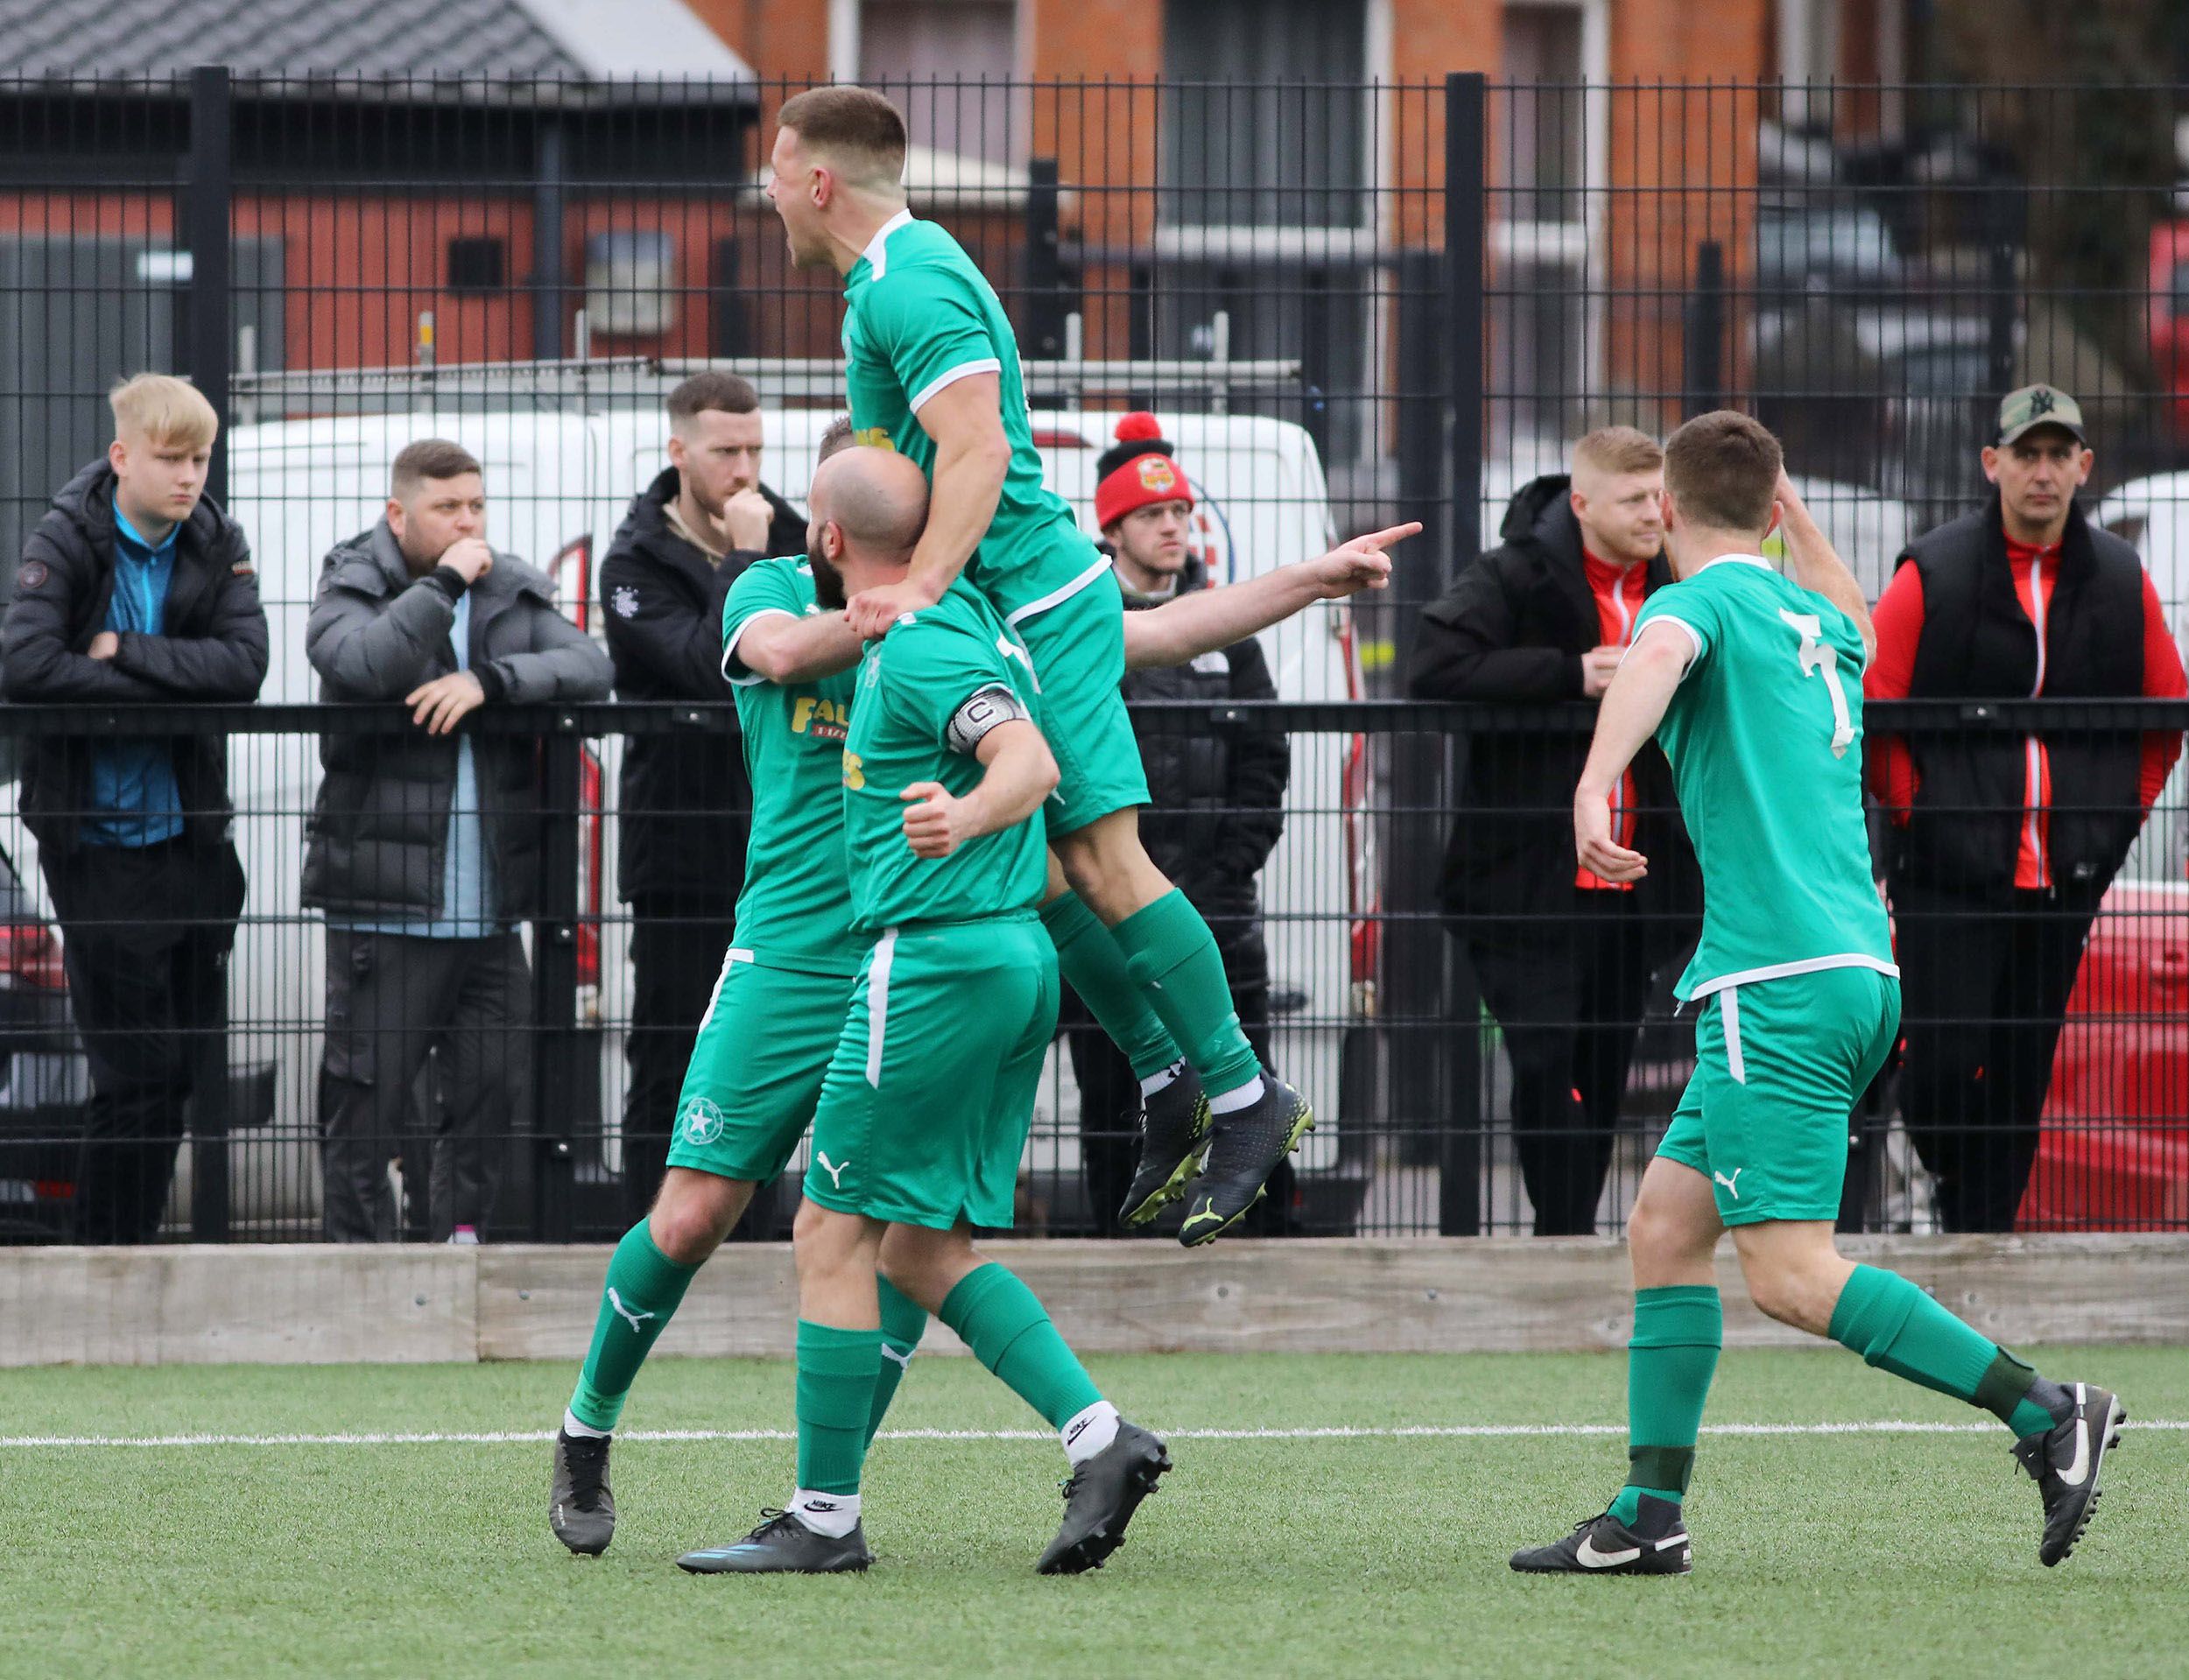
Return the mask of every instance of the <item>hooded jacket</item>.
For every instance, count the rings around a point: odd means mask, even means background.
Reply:
[[[410,727],[393,735],[326,735],[320,745],[324,779],[307,826],[302,902],[344,917],[427,920],[442,911],[445,853],[457,771],[458,739]],[[306,630],[306,650],[327,702],[391,701],[457,669],[449,636],[460,591],[448,567],[414,579],[386,520],[328,553]],[[557,609],[550,580],[514,556],[496,552],[492,568],[470,587],[469,665],[491,702],[591,701],[607,698],[611,676],[608,656]],[[522,736],[480,735],[473,741],[485,847],[491,860],[496,917],[510,922],[532,915],[538,903],[543,814],[537,743]]]
[[[60,490],[26,541],[15,592],[0,633],[0,682],[11,701],[92,703],[255,700],[269,665],[269,634],[247,540],[241,528],[208,498],[202,498],[179,531],[161,635],[123,633],[112,659],[93,660],[86,650],[107,622],[116,569],[116,474],[103,458],[87,466]],[[46,851],[67,852],[79,845],[79,819],[89,803],[91,741],[53,738],[31,742],[22,771],[20,805],[26,825]],[[173,736],[168,743],[185,816],[183,843],[203,847],[225,840],[234,814],[227,784],[227,743],[224,735]]]
[[[1409,690],[1416,698],[1527,702],[1584,699],[1582,655],[1602,642],[1599,615],[1587,580],[1580,531],[1568,498],[1567,474],[1537,477],[1515,494],[1500,529],[1501,542],[1469,565],[1425,611],[1409,669]],[[1576,866],[1572,820],[1573,798],[1591,742],[1588,732],[1561,728],[1544,735],[1488,734],[1468,742],[1461,806],[1446,854],[1442,896],[1446,913],[1459,919],[1538,917],[1571,910]],[[1677,812],[1669,767],[1652,742],[1634,761],[1641,810],[1634,845],[1653,861],[1651,873],[1637,889],[1665,909],[1690,910],[1700,902],[1693,855]],[[1662,555],[1648,562],[1647,586],[1651,593],[1672,581]]]

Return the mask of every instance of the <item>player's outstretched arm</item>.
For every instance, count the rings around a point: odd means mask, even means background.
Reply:
[[[853,628],[868,639],[879,637],[903,615],[936,603],[958,577],[995,517],[1011,455],[1011,446],[1003,426],[999,376],[986,372],[955,380],[919,406],[916,419],[935,445],[928,517],[903,581],[864,591],[852,598],[848,610]]]
[[[769,682],[785,685],[835,674],[858,664],[864,645],[860,637],[850,629],[842,611],[795,618],[786,613],[772,612],[749,619],[738,634],[733,648],[737,663]]]
[[[1387,588],[1392,566],[1383,551],[1422,530],[1417,522],[1359,536],[1317,558],[1288,565],[1242,582],[1185,595],[1153,608],[1125,614],[1125,659],[1129,669],[1182,665],[1200,654],[1231,645],[1301,610],[1316,601],[1343,598],[1364,589]]]
[[[1021,719],[996,725],[982,737],[975,753],[984,770],[982,780],[962,797],[954,797],[938,782],[920,782],[904,788],[900,796],[908,804],[903,825],[910,847],[919,856],[939,859],[974,839],[1007,828],[1034,815],[1059,783],[1059,770],[1045,738],[1034,722]]]
[[[1684,630],[1675,624],[1659,622],[1646,625],[1602,696],[1593,743],[1573,798],[1577,855],[1580,865],[1605,880],[1622,882],[1639,879],[1647,873],[1647,858],[1612,838],[1610,794],[1636,754],[1657,730],[1693,651]]]
[[[1801,587],[1826,596],[1855,622],[1864,643],[1866,664],[1876,657],[1878,638],[1861,586],[1814,521],[1785,472],[1782,471],[1775,494],[1779,510],[1781,531],[1793,580]]]

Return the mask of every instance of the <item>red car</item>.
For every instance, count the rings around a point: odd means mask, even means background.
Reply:
[[[2048,1095],[2037,1163],[2019,1211],[2017,1228],[2025,1231],[2181,1229],[2189,1226],[2189,883],[2115,882],[2093,928],[2068,1009]]]

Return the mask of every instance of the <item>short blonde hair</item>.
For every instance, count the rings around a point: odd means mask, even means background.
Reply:
[[[175,376],[145,373],[122,381],[111,390],[109,398],[117,432],[134,432],[159,447],[209,448],[218,432],[219,420],[209,401],[190,383]]]
[[[1628,425],[1610,425],[1590,432],[1573,446],[1573,464],[1577,470],[1584,467],[1606,474],[1622,474],[1658,471],[1665,465],[1665,453],[1657,442],[1643,432]]]

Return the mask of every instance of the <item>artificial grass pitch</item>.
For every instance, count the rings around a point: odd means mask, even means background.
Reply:
[[[888,1429],[1024,1432],[1028,1439],[882,1438],[868,1465],[865,1526],[879,1562],[863,1578],[687,1578],[672,1566],[678,1550],[738,1536],[791,1489],[788,1440],[643,1440],[644,1431],[787,1430],[792,1374],[783,1362],[658,1360],[640,1377],[613,1463],[621,1523],[604,1558],[573,1560],[547,1532],[548,1445],[574,1374],[571,1366],[99,1368],[0,1373],[0,1504],[9,1535],[0,1615],[0,1674],[717,1676],[741,1673],[954,1676],[1573,1674],[1945,1676],[1981,1669],[2134,1676],[2181,1672],[2189,1644],[2189,1549],[2179,1543],[2189,1431],[2136,1424],[2189,1419],[2189,1350],[2038,1350],[2040,1368],[2118,1388],[2132,1417],[2090,1535],[2059,1570],[2038,1565],[2038,1500],[1989,1419],[1828,1351],[1728,1353],[1713,1394],[1689,1504],[1697,1571],[1686,1579],[1520,1578],[1504,1559],[1601,1508],[1624,1476],[1621,1434],[1193,1436],[1188,1431],[1620,1424],[1624,1365],[1620,1356],[1161,1356],[1093,1360],[1093,1374],[1130,1416],[1171,1432],[1176,1469],[1099,1574],[1045,1580],[1031,1567],[1059,1520],[1064,1459],[1052,1437],[969,1360],[916,1360]],[[21,1445],[25,1438],[500,1433],[542,1438],[256,1445]],[[1886,1421],[1978,1426],[1971,1432],[1713,1434],[1712,1426]]]

